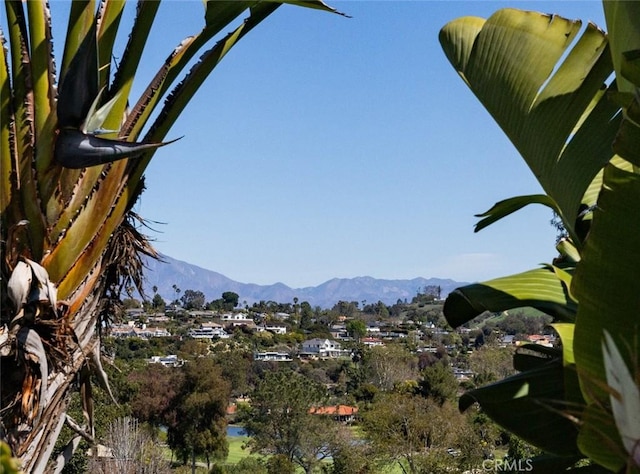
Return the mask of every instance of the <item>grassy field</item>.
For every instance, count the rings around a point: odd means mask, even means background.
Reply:
[[[227,438],[229,445],[229,453],[227,458],[224,464],[230,465],[237,464],[241,460],[247,457],[255,457],[260,458],[264,456],[262,456],[251,454],[248,449],[243,449],[243,445],[245,444],[249,437],[243,436],[229,436]]]

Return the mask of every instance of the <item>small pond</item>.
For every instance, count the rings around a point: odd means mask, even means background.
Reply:
[[[228,425],[227,428],[227,436],[229,437],[233,437],[246,436],[246,432],[245,432],[243,427],[239,425]]]

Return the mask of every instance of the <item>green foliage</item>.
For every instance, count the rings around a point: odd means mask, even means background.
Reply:
[[[441,405],[448,401],[455,401],[459,385],[450,366],[442,362],[437,362],[421,370],[421,379],[419,382],[420,393],[424,396],[432,399]]]
[[[270,474],[268,466],[268,461],[265,467],[265,463],[258,459],[251,457],[246,457],[236,464],[230,466],[226,466],[224,472],[226,474]],[[277,471],[280,473],[284,473],[287,471]]]
[[[415,395],[392,393],[377,398],[370,408],[362,414],[362,427],[365,437],[371,444],[373,455],[387,463],[401,463],[406,471],[412,473],[451,471],[454,466],[460,469],[481,465],[482,453],[476,448],[481,445],[480,440],[467,422],[465,416],[459,413],[455,407],[448,403],[441,405],[433,400]],[[450,449],[458,450],[460,456],[454,456],[449,454]]]
[[[205,296],[203,292],[198,290],[192,290],[188,289],[184,291],[184,292],[180,300],[184,309],[188,311],[191,310],[202,310],[205,305]]]
[[[347,333],[357,341],[366,335],[366,326],[365,322],[359,319],[352,319],[347,322],[346,327]]]
[[[18,460],[12,456],[11,450],[7,444],[3,441],[0,441],[0,468],[2,469],[2,473],[11,474],[18,474],[20,471],[20,464]]]
[[[638,251],[640,186],[638,145],[640,138],[638,95],[639,82],[637,52],[640,47],[639,2],[604,2],[609,36],[592,24],[581,30],[581,22],[529,12],[507,9],[498,11],[487,20],[468,17],[456,20],[443,27],[439,38],[449,60],[512,141],[544,189],[545,195],[521,196],[501,201],[480,216],[476,231],[529,204],[544,204],[555,211],[557,226],[568,234],[556,247],[560,254],[550,266],[461,288],[452,293],[445,304],[445,314],[452,325],[460,325],[486,310],[498,311],[532,305],[564,323],[554,325],[562,338],[562,352],[536,350],[534,355],[517,354],[514,363],[522,372],[485,388],[474,390],[461,399],[462,409],[477,400],[491,417],[520,437],[558,456],[588,456],[609,471],[635,471],[640,467],[633,454],[640,433],[626,434],[624,444],[619,434],[629,422],[610,410],[609,405],[637,403],[637,378],[627,377],[626,386],[614,391],[606,385],[621,384],[619,374],[639,365],[638,352],[627,354],[615,369],[606,370],[603,337],[609,333],[614,347],[635,347],[638,336]],[[555,473],[572,464],[556,456]],[[577,413],[579,424],[569,422],[563,411]],[[629,400],[615,394],[631,391],[636,394]],[[616,78],[607,84],[614,69]]]
[[[328,447],[331,437],[332,420],[309,413],[312,407],[322,405],[326,398],[324,389],[302,375],[282,368],[276,372],[266,372],[251,396],[251,406],[248,417],[244,419],[244,426],[250,438],[248,444],[252,452],[258,452],[266,454],[280,454],[286,456],[288,460],[305,468],[313,466],[329,454]]]
[[[270,456],[266,462],[267,474],[295,474],[295,466],[285,455],[281,454],[275,454],[277,455]]]
[[[168,444],[185,463],[193,455],[204,455],[208,457],[225,458],[228,452],[228,445],[226,439],[226,410],[230,392],[230,384],[222,378],[222,369],[209,357],[186,362],[182,368],[183,378],[166,412],[168,416]]]

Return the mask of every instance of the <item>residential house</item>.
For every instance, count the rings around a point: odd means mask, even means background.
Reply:
[[[245,326],[254,329],[256,328],[255,322],[244,313],[226,313],[221,316],[221,321],[225,326],[229,326],[236,327]]]
[[[384,345],[383,341],[379,338],[371,337],[363,337],[360,342],[369,347],[382,346]]]
[[[336,421],[344,423],[351,423],[355,421],[358,411],[358,407],[345,405],[337,405],[335,406],[328,406],[312,407],[308,412],[311,414],[330,416]]]
[[[332,340],[319,338],[315,338],[303,342],[300,357],[305,358],[336,358],[344,354],[340,343]]]
[[[553,347],[555,340],[554,336],[544,335],[540,335],[534,334],[526,336],[527,343],[528,342],[549,347]]]
[[[166,367],[179,367],[184,364],[184,360],[178,358],[177,355],[169,355],[165,356],[152,356],[148,363],[159,363]]]
[[[273,351],[269,352],[254,352],[254,361],[268,361],[285,362],[292,361],[291,355],[285,352],[280,352]]]
[[[231,336],[225,331],[221,325],[214,323],[204,323],[200,325],[200,327],[195,329],[191,329],[188,333],[189,336],[196,339],[212,339],[217,338],[226,339]]]
[[[287,326],[280,324],[269,323],[265,323],[256,328],[257,332],[263,332],[267,331],[276,334],[283,335],[287,333]]]
[[[171,334],[166,329],[157,327],[147,327],[145,323],[140,327],[136,327],[131,321],[130,324],[113,326],[110,333],[114,338],[123,338],[136,337],[144,339],[148,339],[154,337],[171,337]]]

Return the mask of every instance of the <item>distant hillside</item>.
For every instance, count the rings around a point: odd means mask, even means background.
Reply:
[[[145,291],[149,296],[153,294],[152,287],[157,286],[159,294],[168,302],[176,298],[173,284],[183,292],[187,289],[201,291],[205,294],[207,301],[220,298],[223,292],[232,291],[240,295],[239,302],[246,302],[250,305],[258,301],[291,302],[295,296],[300,302],[307,301],[313,306],[329,308],[341,300],[373,303],[379,300],[387,304],[394,304],[399,299],[409,301],[417,294],[418,290],[430,285],[437,285],[441,287],[443,297],[457,287],[466,284],[448,279],[430,278],[416,278],[409,280],[387,280],[368,277],[344,278],[334,278],[316,287],[291,288],[281,282],[270,285],[259,285],[234,281],[219,273],[163,255],[164,263],[150,259],[146,261],[147,268],[146,272]]]

